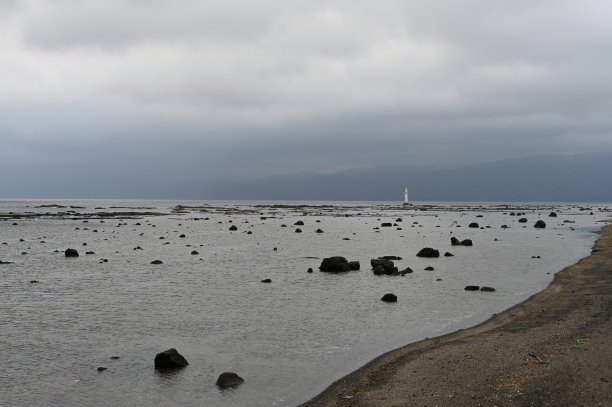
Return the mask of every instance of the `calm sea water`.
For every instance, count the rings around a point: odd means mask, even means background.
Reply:
[[[550,206],[523,206],[527,224],[518,223],[519,216],[509,216],[513,209],[487,204],[431,207],[423,211],[388,204],[340,203],[316,207],[272,207],[270,202],[71,201],[0,201],[0,214],[29,212],[32,218],[0,221],[0,260],[14,263],[0,265],[0,345],[3,367],[0,371],[0,405],[18,406],[294,406],[316,395],[332,382],[384,352],[404,344],[474,325],[544,289],[556,272],[588,255],[602,221],[608,217],[603,205],[555,205],[556,218],[549,218]],[[402,256],[398,268],[411,267],[415,272],[403,277],[374,276],[368,260],[386,255]],[[154,370],[154,355],[173,346],[189,361],[190,366],[170,374]],[[362,270],[341,274],[319,273],[321,258],[335,255],[360,261]],[[82,213],[155,211],[166,215],[113,219],[83,219]],[[246,382],[236,389],[218,390],[214,381],[223,371],[236,371]],[[425,259],[414,256],[423,246],[453,252],[456,256]],[[473,239],[474,247],[450,247],[450,236]],[[473,284],[496,287],[496,293],[466,292],[464,286]],[[379,298],[389,291],[399,296],[396,304],[382,303]],[[69,247],[79,250],[80,258],[66,258],[62,252]],[[198,206],[178,214],[171,211],[179,204]],[[546,230],[532,228],[538,218],[548,223]],[[376,229],[384,222],[396,223],[396,227]],[[302,233],[295,233],[297,220],[303,220]],[[478,222],[482,229],[467,228],[470,222]],[[265,278],[273,279],[271,285],[259,282]],[[40,206],[59,203],[63,208]],[[163,265],[149,264],[159,258]]]

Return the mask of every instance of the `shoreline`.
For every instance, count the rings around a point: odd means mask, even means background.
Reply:
[[[545,289],[514,306],[478,325],[441,336],[409,344],[381,355],[359,369],[338,380],[321,393],[299,407],[326,406],[528,406],[585,406],[612,405],[612,325],[612,225],[604,225],[589,256],[555,274],[553,280]]]

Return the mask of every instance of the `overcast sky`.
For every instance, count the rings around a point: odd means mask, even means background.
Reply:
[[[203,0],[0,0],[0,197],[59,194],[112,195],[120,191],[151,191],[166,196],[182,182],[198,188],[228,179],[308,171],[330,172],[354,167],[414,164],[448,167],[534,154],[612,151],[612,3],[608,0],[455,0],[451,1],[271,0],[230,1]]]

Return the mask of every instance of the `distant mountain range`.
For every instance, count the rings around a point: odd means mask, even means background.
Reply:
[[[503,202],[519,201],[540,202],[612,202],[612,153],[590,153],[570,155],[542,155],[492,162],[452,169],[401,166],[352,169],[331,174],[305,173],[261,178],[232,184],[218,185],[209,190],[211,198],[220,199],[286,200],[335,200],[402,201],[404,187],[409,187],[411,201],[480,201]]]

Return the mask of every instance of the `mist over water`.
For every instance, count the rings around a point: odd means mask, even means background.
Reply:
[[[123,406],[292,406],[309,399],[337,379],[384,352],[404,344],[476,324],[544,289],[556,272],[588,255],[602,221],[608,217],[602,205],[553,205],[558,217],[550,218],[551,205],[519,206],[529,223],[518,223],[519,216],[509,216],[514,209],[496,205],[453,205],[428,207],[426,211],[379,203],[323,203],[304,206],[258,202],[243,203],[147,201],[0,201],[0,260],[11,264],[0,264],[0,342],[5,366],[0,373],[0,400],[10,406]],[[156,371],[153,366],[154,355],[173,346],[191,363],[186,368],[170,373]],[[402,256],[395,264],[400,270],[409,267],[415,272],[402,277],[375,276],[370,269],[370,259],[387,255]],[[317,271],[322,258],[337,255],[361,262],[361,270],[336,275]],[[216,377],[224,371],[235,371],[246,380],[239,388],[222,391],[215,386]],[[452,252],[455,256],[426,259],[414,256],[424,246]],[[463,291],[466,284],[496,287],[493,293]],[[474,241],[474,247],[450,246],[450,236]],[[379,299],[389,291],[399,296],[396,304],[386,304]],[[79,258],[65,258],[64,249],[77,248]],[[548,223],[546,229],[533,229],[538,218]],[[20,219],[8,217],[9,212],[29,215]],[[394,227],[380,227],[383,222],[395,223]],[[173,211],[180,204],[189,206],[180,211]],[[483,228],[467,228],[473,221]],[[156,259],[164,261],[161,265],[149,264]],[[142,211],[159,214],[142,217]],[[269,277],[270,285],[259,282]],[[300,219],[305,226],[293,226]]]

